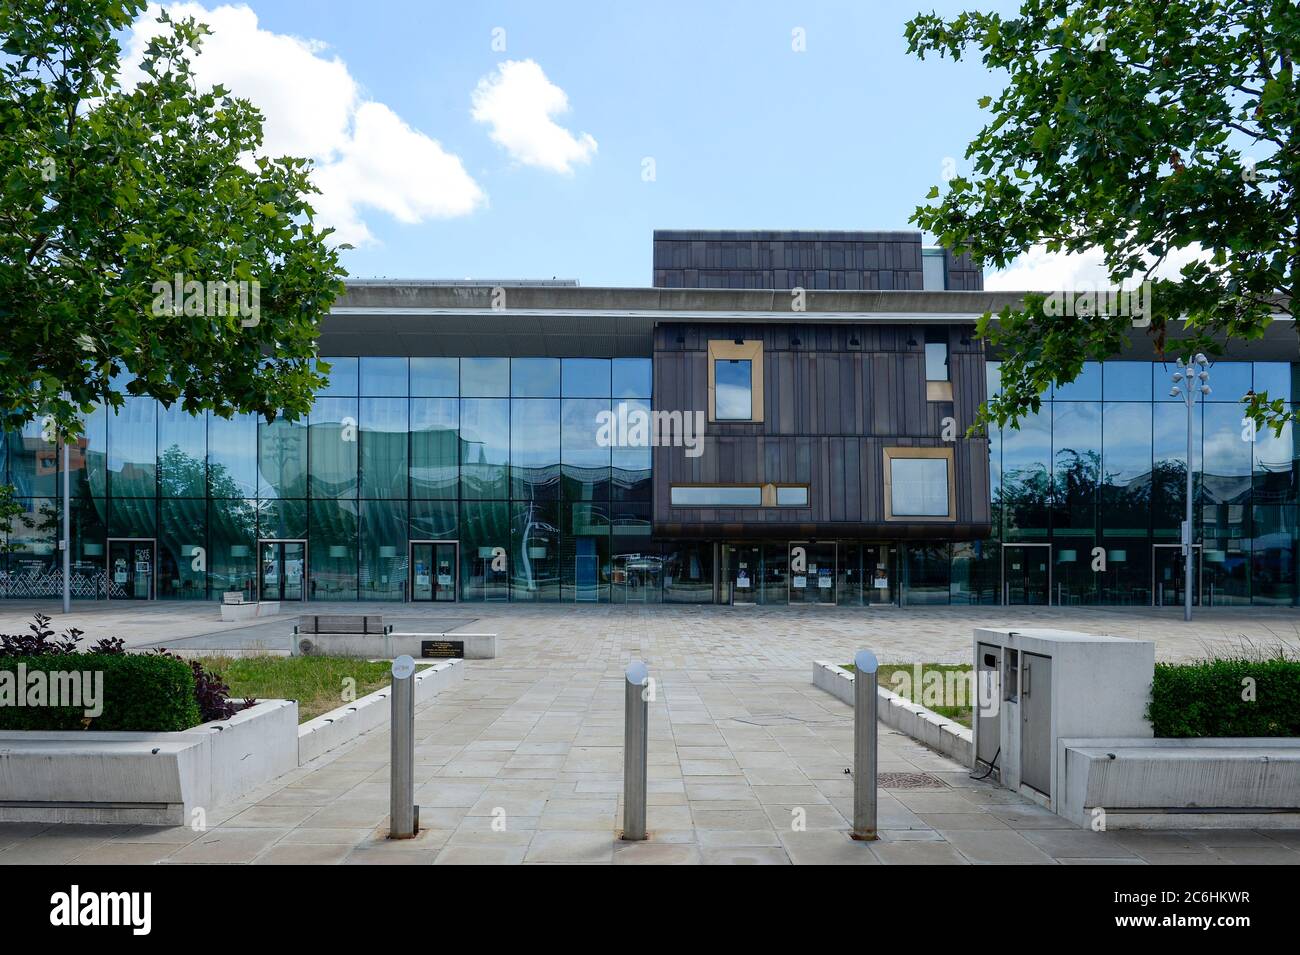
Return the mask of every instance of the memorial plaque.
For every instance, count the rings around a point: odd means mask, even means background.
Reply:
[[[421,644],[421,658],[464,658],[464,641],[458,640],[423,640]]]

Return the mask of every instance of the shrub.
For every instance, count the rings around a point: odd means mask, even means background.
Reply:
[[[79,653],[77,645],[81,640],[84,632],[76,628],[69,628],[61,637],[56,638],[53,630],[49,628],[50,617],[36,612],[27,634],[13,635],[0,634],[0,658],[15,656],[38,656],[46,654]],[[103,638],[90,648],[92,653],[124,653],[124,641],[119,638]]]
[[[198,725],[201,721],[192,670],[185,662],[172,657],[118,653],[57,653],[34,656],[6,656],[0,660],[0,730],[179,731]],[[92,719],[84,715],[91,702],[83,697],[79,706],[29,705],[17,705],[17,687],[21,675],[31,688],[34,677],[52,687],[51,673],[103,674],[97,698],[103,710]]]
[[[185,662],[191,669],[194,680],[196,700],[203,722],[227,719],[245,707],[253,705],[256,701],[250,698],[239,704],[229,700],[230,689],[223,679],[220,673],[206,669],[199,660],[186,661],[164,649],[159,649],[157,654]]]
[[[1265,737],[1300,736],[1300,661],[1278,657],[1271,659],[1217,659],[1184,664],[1157,663],[1147,713],[1156,737]]]
[[[83,637],[83,631],[71,627],[58,637],[49,626],[51,618],[36,612],[27,634],[15,635],[0,635],[0,665],[4,660],[25,657],[105,655],[127,656],[124,639],[113,637],[99,639],[85,654],[77,648]],[[184,665],[191,674],[191,691],[200,719],[188,725],[229,718],[242,709],[252,705],[257,701],[249,697],[240,704],[229,700],[230,691],[220,674],[206,670],[198,660],[187,661],[163,649],[152,654]],[[100,725],[101,720],[95,720],[89,729],[117,729],[121,727]],[[82,721],[78,720],[78,726],[65,728],[81,728]],[[57,727],[45,726],[40,728],[51,729]],[[105,692],[109,692],[106,681]]]

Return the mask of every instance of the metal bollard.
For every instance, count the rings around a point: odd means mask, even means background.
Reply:
[[[625,673],[624,805],[624,823],[622,840],[641,841],[646,839],[648,716],[648,704],[644,692],[648,675],[647,667],[642,661],[634,660],[627,667]]]
[[[391,670],[392,674],[390,723],[391,753],[390,808],[390,839],[412,839],[419,830],[418,808],[414,801],[414,682],[415,662],[408,654],[394,659]]]
[[[877,840],[877,771],[878,661],[870,650],[861,650],[855,656],[854,757],[854,813],[852,839],[868,841]]]

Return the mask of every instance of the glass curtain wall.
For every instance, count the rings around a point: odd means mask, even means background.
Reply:
[[[459,600],[711,603],[720,572],[732,588],[738,566],[716,566],[714,542],[651,540],[650,449],[626,444],[629,423],[652,406],[649,359],[366,357],[323,359],[331,375],[308,418],[296,421],[189,415],[146,398],[126,397],[119,409],[97,409],[86,416],[85,435],[70,446],[73,592],[77,598],[117,598],[109,550],[123,556],[133,594],[137,572],[150,574],[149,590],[160,599],[216,599],[229,590],[258,595],[260,541],[305,541],[306,594],[317,599],[396,601],[408,599],[411,541],[457,541]],[[1173,366],[1142,362],[1087,364],[1078,381],[1045,397],[1040,413],[989,434],[994,535],[987,541],[922,544],[840,541],[836,559],[835,600],[843,604],[995,603],[1005,599],[1008,567],[1032,568],[1016,580],[1017,602],[1148,606],[1181,587],[1177,549],[1186,488],[1186,407],[1168,395]],[[1206,605],[1295,604],[1297,588],[1297,438],[1294,428],[1257,433],[1242,419],[1240,399],[1253,388],[1293,406],[1297,399],[1295,364],[1221,361],[1211,368],[1212,396],[1194,412],[1193,512],[1199,564],[1196,599]],[[0,440],[0,471],[23,507],[10,537],[15,551],[0,558],[0,595],[17,598],[59,596],[60,455],[36,422]],[[755,603],[790,602],[788,540],[754,543],[745,567]],[[998,389],[998,365],[988,365],[989,394]]]
[[[1172,594],[1181,602],[1182,558],[1178,546],[1186,501],[1188,412],[1182,401],[1169,395],[1175,365],[1143,362],[1088,363],[1078,381],[1048,396],[1038,414],[990,435],[995,538],[985,544],[1011,552],[1021,542],[1038,541],[1050,543],[1052,603],[1149,606]],[[1296,558],[1297,449],[1294,429],[1288,424],[1280,434],[1258,433],[1243,419],[1241,399],[1253,389],[1296,407],[1295,364],[1221,361],[1210,367],[1212,395],[1196,404],[1192,416],[1194,537],[1198,545],[1196,602],[1206,605],[1295,604],[1297,599]],[[998,363],[989,362],[989,394],[997,389]],[[959,545],[953,545],[954,578]]]

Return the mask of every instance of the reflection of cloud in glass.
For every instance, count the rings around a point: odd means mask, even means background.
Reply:
[[[1261,470],[1276,471],[1290,470],[1295,452],[1293,438],[1292,425],[1289,421],[1284,426],[1280,437],[1274,435],[1270,427],[1258,430],[1255,450],[1257,462]]]
[[[752,363],[748,360],[720,360],[715,363],[715,417],[720,420],[749,420],[752,415]]]
[[[946,460],[937,458],[923,459],[894,458],[891,463],[892,495],[892,513],[896,516],[947,516],[949,504],[948,481],[948,465]]]
[[[1062,402],[1054,404],[1054,438],[1056,479],[1063,485],[1082,481],[1094,484],[1098,480],[1099,452],[1102,437],[1100,404],[1091,402]]]
[[[1151,437],[1152,419],[1151,406],[1146,403],[1119,402],[1106,404],[1104,412],[1103,467],[1107,484],[1121,486],[1150,475],[1152,464],[1152,452]]]

